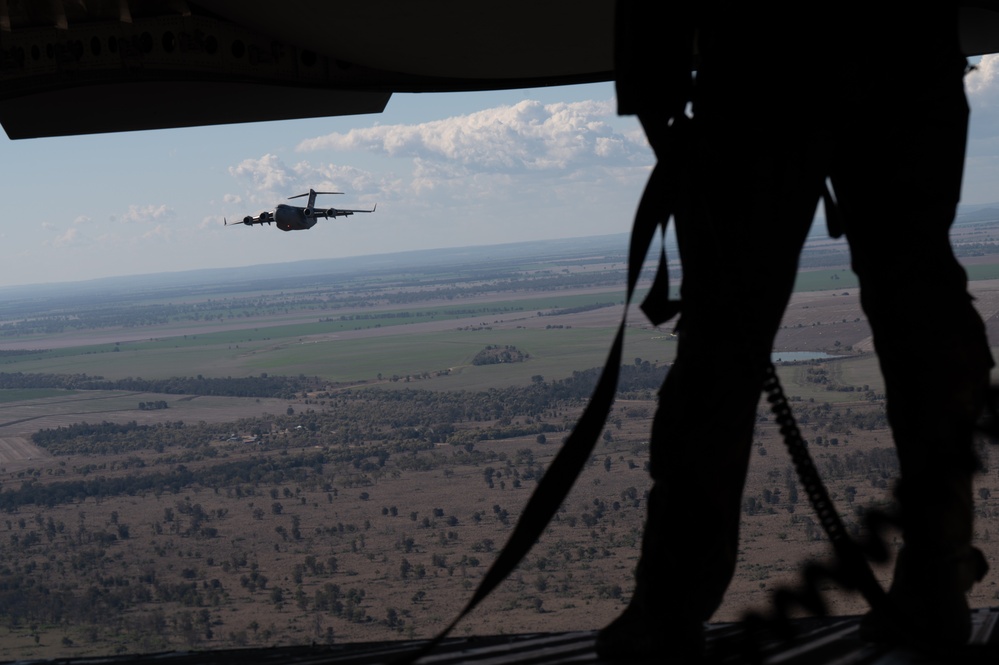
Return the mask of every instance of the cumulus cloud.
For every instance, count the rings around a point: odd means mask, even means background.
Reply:
[[[249,202],[261,206],[271,206],[282,199],[307,192],[310,188],[319,191],[339,191],[356,195],[360,192],[370,192],[381,188],[378,179],[368,171],[350,166],[323,163],[313,164],[307,161],[302,161],[289,166],[274,154],[266,154],[261,157],[245,159],[236,166],[229,168],[229,173],[247,188]],[[243,200],[241,196],[230,194],[225,197],[225,203],[239,204]]]
[[[230,175],[249,184],[254,191],[273,192],[284,192],[294,175],[277,155],[271,154],[266,154],[257,159],[249,158],[244,160],[237,165],[229,168]]]
[[[158,205],[130,205],[127,212],[120,216],[121,223],[154,223],[173,218],[175,214],[173,210],[164,204]]]
[[[362,151],[381,159],[395,160],[403,175],[372,178],[369,174],[338,171],[330,179],[356,191],[376,192],[378,200],[405,200],[408,211],[415,212],[421,204],[441,206],[476,205],[476,219],[483,219],[522,203],[531,211],[563,199],[569,189],[578,195],[580,182],[596,196],[605,199],[610,195],[602,187],[622,177],[638,182],[644,181],[653,156],[636,122],[621,122],[616,115],[616,102],[592,100],[544,104],[535,100],[524,100],[514,104],[494,107],[463,115],[417,124],[376,125],[304,140],[295,148],[300,152],[335,151],[339,153]]]
[[[982,57],[976,68],[965,77],[965,86],[971,110],[971,140],[994,139],[999,135],[999,55],[991,54]]]
[[[991,54],[982,57],[974,69],[965,76],[965,87],[971,111],[966,163],[963,183],[962,200],[967,203],[981,203],[996,201],[995,184],[999,178],[999,56]]]
[[[306,191],[310,187],[319,191],[339,191],[347,193],[353,193],[370,191],[378,187],[378,180],[371,172],[351,166],[321,163],[317,165],[304,161],[294,165],[293,169],[302,192]]]
[[[51,237],[41,243],[46,246],[62,247],[79,246],[88,243],[88,238],[84,231],[87,226],[92,224],[93,220],[89,216],[80,215],[67,224],[62,224],[45,221],[40,225],[44,230],[52,233]]]
[[[578,235],[611,232],[624,227],[654,159],[636,120],[617,118],[614,100],[551,103],[526,100],[458,116],[418,124],[374,125],[300,141],[295,150],[305,158],[295,162],[285,153],[275,151],[239,162],[228,171],[246,192],[242,203],[224,211],[231,217],[259,212],[307,190],[346,192],[347,196],[333,198],[328,204],[341,207],[368,207],[378,202],[380,214],[371,220],[380,235],[413,247],[484,243],[567,234]],[[352,152],[357,165],[329,162],[327,155],[336,154],[338,160],[349,160]],[[391,201],[400,203],[396,217],[391,214]]]
[[[81,244],[83,238],[78,228],[73,227],[65,230],[54,238],[51,244],[58,247],[72,246]]]
[[[997,81],[999,81],[999,55],[989,54],[982,57],[971,72],[966,75],[966,90],[969,98],[975,100],[979,103],[993,105],[999,94],[997,87]]]
[[[616,114],[613,101],[586,101],[545,105],[535,100],[525,100],[513,105],[496,107],[465,115],[420,124],[375,126],[303,140],[297,147],[298,151],[338,150],[362,150],[393,157],[410,158],[423,165],[432,162],[448,162],[453,170],[459,164],[465,172],[561,171],[592,165],[595,161],[620,160],[625,161],[645,148],[632,138],[616,132],[609,120]]]
[[[159,239],[168,240],[172,238],[172,231],[170,227],[162,224],[156,224],[153,228],[149,230],[142,235],[142,239]]]

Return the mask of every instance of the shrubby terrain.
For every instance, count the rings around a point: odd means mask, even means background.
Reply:
[[[109,650],[140,651],[430,636],[455,614],[503,544],[524,503],[591,392],[598,372],[591,369],[557,381],[537,377],[521,387],[483,391],[352,388],[299,392],[287,412],[224,423],[84,422],[36,431],[31,440],[52,455],[50,462],[12,474],[0,492],[0,623],[21,645],[8,653],[100,653]],[[490,626],[499,618],[509,630],[529,630],[539,613],[552,629],[600,625],[626,602],[644,515],[647,425],[666,367],[640,361],[623,366],[618,403],[583,479],[533,552],[491,602]],[[809,432],[818,465],[846,514],[887,497],[898,466],[892,447],[876,443],[887,434],[881,397],[864,393],[863,400],[845,403],[796,401],[795,410],[804,431]],[[743,602],[770,584],[795,583],[794,563],[751,554],[760,529],[781,540],[787,550],[822,554],[825,540],[764,410],[760,412],[761,437],[744,503],[747,538],[744,568],[748,575],[732,594]],[[483,630],[482,618],[470,617],[461,630]],[[859,536],[860,517],[849,521]]]
[[[233,280],[173,286],[161,278],[128,280],[116,293],[102,285],[75,285],[0,300],[0,544],[0,657],[14,659],[431,637],[455,617],[492,563],[594,388],[603,359],[621,315],[625,243],[592,242],[468,250],[459,265],[435,255],[419,266],[367,259],[347,272],[330,264],[253,269]],[[617,402],[580,479],[524,562],[456,631],[456,635],[598,629],[618,614],[629,598],[645,513],[649,425],[676,343],[670,332],[629,320],[627,356],[643,355],[623,364]],[[898,466],[884,414],[883,389],[845,251],[821,240],[803,255],[799,285],[777,339],[780,352],[825,352],[825,357],[778,368],[813,458],[851,534],[864,538],[865,516],[889,504]],[[768,607],[773,590],[799,585],[803,561],[828,558],[830,550],[765,406],[761,405],[746,488],[737,576],[715,620],[737,620],[747,608]],[[976,542],[999,571],[992,533],[999,487],[986,445],[976,492]],[[999,231],[995,223],[956,228],[958,252],[981,261],[968,269],[983,280],[996,273],[987,253]],[[999,320],[999,285],[975,281],[976,303],[986,320]],[[863,612],[858,596],[828,586],[822,591],[835,614]],[[974,588],[973,605],[996,605],[994,584]],[[926,326],[927,359],[932,357],[933,326]],[[887,534],[889,549],[898,548],[897,534]]]

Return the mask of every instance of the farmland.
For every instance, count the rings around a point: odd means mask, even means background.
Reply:
[[[433,635],[456,615],[508,536],[528,497],[586,402],[624,310],[624,236],[316,264],[262,267],[231,274],[162,276],[3,293],[0,312],[0,440],[0,658],[15,659],[257,645],[363,641]],[[527,559],[481,608],[460,624],[458,634],[597,628],[613,618],[627,601],[644,516],[649,419],[656,406],[655,391],[676,351],[671,329],[650,327],[636,308],[629,313],[622,387],[607,428],[574,490]],[[779,370],[820,468],[848,522],[859,525],[858,508],[886,503],[894,468],[876,359],[844,248],[819,241],[804,256],[802,276],[777,340],[777,353],[822,352],[830,357],[780,364]],[[803,559],[828,556],[828,546],[797,486],[777,433],[762,411],[745,502],[740,570],[718,620],[737,619],[745,608],[765,606],[772,589],[795,583]],[[992,334],[999,307],[993,224],[964,226],[973,293]],[[994,468],[979,480],[979,543],[997,569],[992,530],[999,490]],[[850,594],[829,592],[834,612],[859,612],[864,607]],[[996,605],[995,582],[976,586],[973,604]],[[933,357],[933,333],[927,332],[926,355]]]

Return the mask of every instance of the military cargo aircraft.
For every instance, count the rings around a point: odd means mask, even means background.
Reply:
[[[376,205],[369,210],[361,209],[316,208],[314,203],[318,194],[343,194],[343,192],[320,192],[310,189],[308,193],[293,196],[288,199],[300,198],[308,195],[308,202],[306,206],[295,206],[284,204],[277,205],[273,212],[265,211],[256,216],[247,216],[233,224],[251,226],[255,224],[276,224],[278,228],[284,231],[305,230],[312,228],[317,222],[319,218],[335,218],[339,216],[349,216],[355,213],[370,213],[375,211]],[[223,222],[228,225],[227,220]]]

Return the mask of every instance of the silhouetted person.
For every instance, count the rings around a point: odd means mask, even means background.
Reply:
[[[799,255],[827,178],[836,201],[885,382],[888,414],[902,468],[898,491],[904,541],[886,606],[864,618],[861,634],[871,640],[907,641],[913,636],[944,645],[968,640],[971,620],[965,593],[985,569],[980,553],[972,547],[973,426],[984,402],[992,360],[982,322],[967,291],[967,276],[953,255],[948,235],[960,193],[968,112],[963,85],[966,61],[959,48],[956,2],[840,2],[805,8],[774,2],[685,2],[666,4],[619,0],[616,44],[618,111],[638,116],[659,160],[678,159],[689,180],[686,212],[676,218],[683,273],[677,355],[662,388],[650,439],[652,488],[634,596],[625,612],[598,635],[597,650],[603,657],[697,656],[703,648],[703,625],[718,608],[736,565],[741,502],[764,371],[797,273]],[[673,133],[686,133],[690,149],[673,153]],[[671,128],[691,101],[692,120]]]

